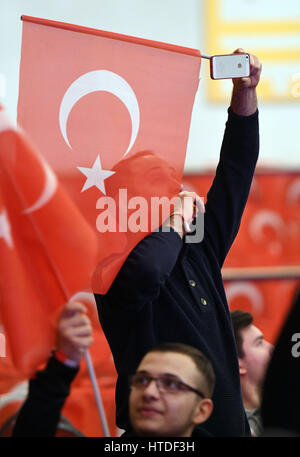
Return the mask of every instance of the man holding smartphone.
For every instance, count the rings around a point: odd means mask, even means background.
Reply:
[[[216,383],[213,397],[214,409],[209,419],[199,427],[203,435],[222,436],[249,436],[250,432],[242,401],[237,354],[230,316],[221,275],[221,268],[238,231],[242,215],[248,196],[258,156],[259,142],[258,117],[256,87],[260,79],[261,65],[257,57],[250,55],[250,76],[233,80],[233,92],[216,175],[208,194],[205,209],[204,237],[202,242],[191,244],[185,242],[188,226],[199,210],[203,211],[200,199],[195,193],[183,191],[178,194],[183,203],[176,208],[164,225],[168,225],[170,230],[166,231],[162,228],[143,239],[130,254],[106,295],[96,295],[100,321],[113,354],[118,376],[116,392],[117,426],[132,434],[128,413],[129,375],[135,371],[140,360],[151,347],[163,342],[178,342],[199,348],[211,362],[216,375]],[[245,53],[242,49],[236,49],[235,54]]]

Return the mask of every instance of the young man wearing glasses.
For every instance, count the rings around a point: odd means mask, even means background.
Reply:
[[[164,343],[154,347],[144,356],[135,373],[130,379],[130,386],[129,409],[131,424],[136,435],[141,436],[187,437],[191,436],[195,426],[206,421],[212,413],[213,403],[211,399],[215,382],[215,375],[211,364],[205,356],[197,349],[190,346],[178,343]]]

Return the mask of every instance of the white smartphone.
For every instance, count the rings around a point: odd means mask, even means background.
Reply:
[[[212,79],[223,79],[247,77],[250,73],[250,58],[249,54],[243,54],[218,55],[210,56],[210,74]]]

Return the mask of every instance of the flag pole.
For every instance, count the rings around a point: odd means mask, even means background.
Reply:
[[[108,427],[104,408],[97,381],[93,365],[90,354],[88,349],[84,349],[84,355],[87,365],[94,392],[99,413],[101,421],[104,434],[105,437],[110,437],[110,435]]]

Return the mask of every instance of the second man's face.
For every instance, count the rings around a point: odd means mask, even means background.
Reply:
[[[243,340],[243,346],[244,356],[242,360],[247,370],[247,375],[251,380],[260,384],[263,382],[265,375],[272,353],[273,349],[273,345],[264,339],[264,336],[260,330],[254,325],[250,325],[241,331],[241,335]]]

